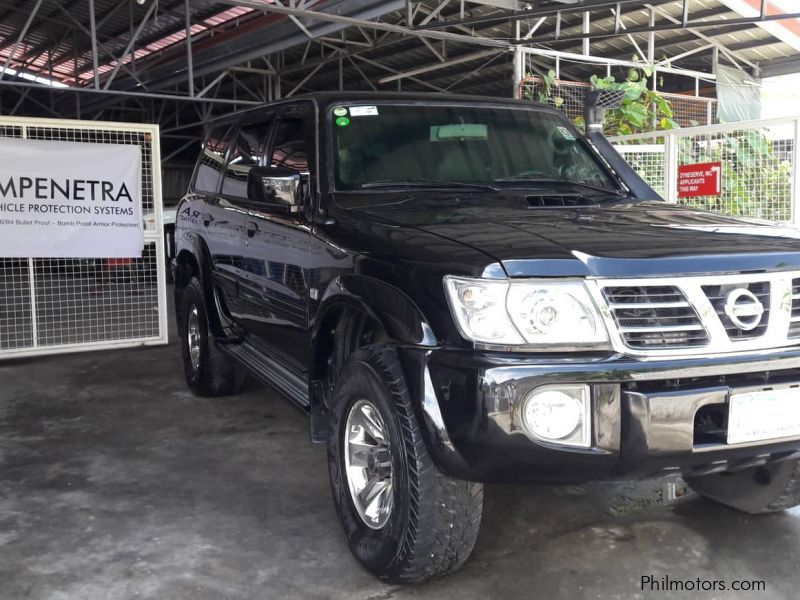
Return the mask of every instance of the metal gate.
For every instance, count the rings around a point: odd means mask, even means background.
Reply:
[[[141,211],[144,223],[144,245],[141,259],[124,259],[115,257],[84,259],[46,258],[0,258],[0,360],[5,358],[167,343],[168,336],[160,161],[159,130],[157,125],[8,117],[0,117],[0,138],[16,138],[108,144],[136,144],[142,152]]]

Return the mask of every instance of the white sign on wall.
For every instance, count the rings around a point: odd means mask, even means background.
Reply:
[[[101,258],[105,257],[134,258],[141,256],[143,247],[141,204],[141,149],[138,145],[103,144],[16,139],[3,139],[0,145],[0,258]]]

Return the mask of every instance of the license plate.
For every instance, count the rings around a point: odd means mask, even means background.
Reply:
[[[728,444],[735,444],[782,438],[800,437],[800,387],[730,394],[727,439]]]

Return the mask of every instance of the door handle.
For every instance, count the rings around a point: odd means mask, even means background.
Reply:
[[[213,216],[209,213],[206,213],[202,214],[202,219],[204,226],[208,227],[213,219]]]
[[[254,222],[248,222],[247,225],[246,229],[248,237],[252,238],[259,229],[256,223]]]

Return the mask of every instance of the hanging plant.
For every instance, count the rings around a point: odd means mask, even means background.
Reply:
[[[608,135],[624,135],[647,132],[655,130],[667,130],[679,127],[676,121],[669,101],[649,86],[649,78],[653,76],[653,70],[647,66],[640,69],[630,68],[625,80],[619,82],[612,76],[602,77],[592,76],[590,81],[595,89],[614,90],[624,91],[625,95],[620,108],[608,111],[604,128]]]
[[[658,92],[651,89],[648,82],[654,73],[653,69],[645,65],[640,68],[630,68],[624,81],[618,81],[612,76],[602,77],[592,76],[590,82],[595,89],[616,90],[623,90],[625,94],[622,104],[618,109],[608,111],[605,128],[608,135],[622,135],[677,128],[679,124],[675,121],[670,102]],[[541,85],[536,94],[535,100],[561,109],[566,100],[559,94],[556,73],[552,69],[540,77]],[[583,125],[583,117],[577,117],[573,120],[579,125]],[[529,92],[526,97],[534,100]],[[638,56],[633,59],[638,62]]]

